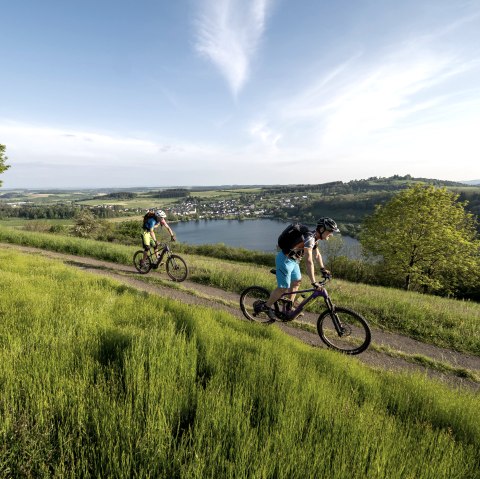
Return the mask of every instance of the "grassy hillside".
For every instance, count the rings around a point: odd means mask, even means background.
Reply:
[[[373,326],[401,333],[422,341],[480,356],[480,304],[476,303],[436,297],[386,288],[370,286],[335,280],[330,284],[328,289],[337,304],[353,308],[363,314]],[[246,287],[255,284],[271,289],[275,287],[275,279],[267,267],[182,253],[190,267],[190,280],[239,293]],[[122,264],[131,265],[134,251],[138,248],[103,242],[49,234],[35,233],[0,227],[0,241],[30,246],[83,256],[87,256]],[[322,303],[318,303],[314,306],[320,311],[323,307]]]
[[[169,300],[138,293],[111,281],[76,271],[53,261],[0,250],[0,439],[0,477],[136,477],[203,478],[208,477],[345,478],[478,478],[480,430],[480,398],[468,392],[452,391],[421,377],[375,372],[353,359],[300,344],[274,328],[263,328],[208,309],[187,307]]]

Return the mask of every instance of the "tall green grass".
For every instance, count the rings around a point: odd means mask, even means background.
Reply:
[[[157,477],[180,478],[230,477],[281,478],[474,478],[479,476],[480,398],[470,393],[450,390],[422,377],[374,372],[355,360],[328,351],[312,349],[282,334],[279,330],[246,323],[214,310],[181,305],[170,300],[139,293],[117,283],[78,272],[53,261],[0,250],[0,477]]]
[[[135,250],[131,247],[105,242],[54,234],[24,231],[0,226],[0,242],[4,242],[39,248],[54,251],[82,256],[90,256],[99,259],[124,264],[132,264],[132,257]]]
[[[353,308],[365,316],[372,325],[388,330],[398,332],[422,341],[480,356],[480,303],[453,300],[388,288],[371,286],[335,280],[328,285],[328,289],[334,301],[340,305]],[[203,256],[182,253],[190,268],[190,280],[239,293],[247,287],[254,284],[271,289],[275,287],[275,278],[267,267]],[[131,265],[133,253],[138,248],[98,241],[48,234],[23,231],[0,227],[0,242],[7,242],[78,255],[91,257],[122,264]],[[319,301],[313,308],[317,311],[323,310],[323,304]]]

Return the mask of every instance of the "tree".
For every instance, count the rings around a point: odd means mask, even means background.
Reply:
[[[89,238],[93,237],[100,227],[100,223],[91,211],[84,209],[77,214],[75,218],[75,223],[73,227],[73,235],[84,238]]]
[[[0,144],[0,174],[7,170],[10,166],[11,165],[6,165],[5,163],[8,159],[9,158],[5,155],[6,147],[5,145]],[[2,181],[0,181],[0,188],[2,185]]]
[[[364,220],[360,240],[365,251],[378,258],[381,269],[391,283],[401,285],[407,290],[412,289],[445,294],[457,294],[460,289],[477,289],[479,282],[480,258],[479,260],[480,243],[476,229],[476,221],[474,215],[465,211],[465,203],[458,202],[458,195],[441,188],[419,184],[400,192],[384,205],[377,206],[374,213]]]

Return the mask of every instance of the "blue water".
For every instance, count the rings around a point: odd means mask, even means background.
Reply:
[[[249,250],[268,252],[276,252],[277,237],[289,223],[270,219],[242,220],[204,220],[176,223],[172,223],[171,226],[180,242],[195,245],[221,243],[235,247],[242,247]],[[344,248],[344,254],[353,258],[358,258],[360,254],[358,241],[348,236],[343,236]],[[328,249],[324,242],[320,242],[322,254]]]

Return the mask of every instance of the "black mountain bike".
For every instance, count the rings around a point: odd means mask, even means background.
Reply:
[[[184,259],[173,253],[167,243],[163,243],[158,246],[159,255],[157,259],[154,248],[150,247],[147,257],[144,261],[144,250],[136,251],[133,257],[133,263],[137,271],[142,274],[147,274],[152,269],[157,269],[165,265],[167,274],[173,281],[180,282],[184,281],[188,275],[188,267]]]
[[[328,347],[347,354],[352,355],[361,353],[367,349],[371,341],[371,330],[366,320],[358,313],[348,308],[336,306],[331,300],[324,286],[331,278],[326,278],[320,283],[321,287],[297,291],[304,299],[297,308],[293,309],[291,300],[285,298],[290,294],[286,293],[273,305],[277,319],[282,322],[292,321],[301,313],[307,304],[319,297],[324,299],[327,309],[321,313],[317,320],[317,330],[321,339]],[[269,324],[273,322],[263,310],[264,306],[270,295],[268,290],[259,286],[252,286],[242,291],[240,299],[240,308],[247,319],[260,323]],[[311,293],[306,299],[305,293]]]

